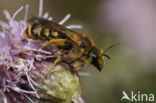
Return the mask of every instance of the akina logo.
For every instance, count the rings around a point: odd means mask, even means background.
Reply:
[[[128,94],[124,91],[122,91],[122,95],[123,95],[121,99],[121,101],[127,100],[129,101],[133,101],[137,102],[135,101],[142,102],[154,102],[155,100],[154,94],[150,93],[150,94],[141,93],[140,91],[137,92],[131,91],[130,94]]]

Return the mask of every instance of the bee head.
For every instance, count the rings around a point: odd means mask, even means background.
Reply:
[[[104,50],[104,51],[98,48],[94,47],[90,50],[88,56],[89,54],[89,59],[91,64],[95,66],[100,72],[104,66],[104,56],[109,59],[112,59],[108,56],[110,55],[105,54],[106,52],[107,51],[112,48],[120,44],[121,43],[117,43],[117,44],[112,45]]]
[[[89,54],[89,57],[90,63],[94,66],[100,71],[101,71],[104,65],[104,62],[103,51],[97,48],[93,47],[89,52],[88,56]]]

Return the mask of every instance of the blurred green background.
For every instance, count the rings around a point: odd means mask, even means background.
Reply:
[[[129,0],[129,2],[125,2],[122,0],[59,0],[44,0],[43,13],[48,12],[55,22],[59,22],[67,13],[71,13],[72,17],[64,25],[77,24],[83,25],[83,29],[76,29],[76,31],[81,32],[92,38],[94,40],[98,47],[104,49],[108,47],[113,44],[120,42],[120,45],[111,49],[106,53],[111,56],[111,60],[105,59],[105,65],[104,69],[100,72],[90,65],[86,65],[80,72],[86,72],[90,74],[89,76],[80,76],[82,87],[82,95],[84,99],[87,103],[129,103],[127,100],[121,101],[122,95],[122,91],[126,91],[129,95],[131,91],[137,92],[139,91],[142,93],[149,94],[151,93],[156,94],[156,85],[155,80],[156,76],[155,49],[156,39],[155,34],[155,24],[156,19],[154,11],[156,11],[154,4],[156,3],[154,0],[149,1],[143,0],[139,0],[136,2],[133,0]],[[23,5],[29,4],[29,19],[31,15],[38,16],[38,10],[39,0],[0,0],[0,20],[7,21],[3,13],[3,10],[6,9],[12,14],[19,8]],[[23,18],[24,12],[17,16],[16,20]],[[154,29],[146,29],[152,27]],[[141,21],[142,18],[146,18]],[[154,17],[155,19],[149,19]]]

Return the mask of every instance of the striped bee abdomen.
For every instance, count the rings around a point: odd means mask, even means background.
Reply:
[[[32,24],[34,25],[30,25],[28,28],[28,32],[30,36],[31,37],[35,39],[38,39],[39,37],[38,32],[34,30],[37,29],[38,24],[37,26],[37,24]]]
[[[37,40],[49,40],[55,37],[51,34],[53,34],[53,30],[51,29],[50,29],[44,25],[39,24],[35,23],[36,24],[29,25],[25,31],[24,36],[27,38],[31,38]]]
[[[45,25],[40,23],[36,23],[29,25],[26,29],[24,35],[26,38],[30,38],[36,40],[41,40],[48,41],[52,39],[59,39],[59,38],[63,39],[67,38],[66,34],[59,31],[58,32],[56,28],[51,28],[47,26],[49,25]]]

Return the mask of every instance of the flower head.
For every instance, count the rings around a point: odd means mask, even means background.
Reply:
[[[52,75],[47,79],[44,77],[46,72],[53,62],[56,59],[60,52],[58,49],[52,46],[49,46],[43,49],[37,50],[38,47],[41,46],[42,42],[28,39],[24,38],[23,33],[25,29],[28,25],[27,23],[28,9],[29,5],[25,5],[25,15],[23,20],[17,21],[16,22],[15,18],[24,8],[23,6],[14,13],[12,17],[8,11],[4,9],[4,13],[9,22],[7,23],[0,21],[0,23],[2,30],[0,33],[0,83],[1,81],[0,88],[0,102],[7,103],[25,103],[32,102],[30,103],[41,102],[45,102],[45,101],[50,103],[54,101],[64,103],[69,103],[72,101],[75,103],[82,103],[84,102],[81,97],[81,91],[80,86],[79,79],[76,73],[71,72],[69,66],[65,64],[60,64],[52,71]],[[43,0],[40,0],[39,16],[49,20],[53,20],[52,19],[47,12],[42,17],[42,10]],[[73,28],[81,28],[81,25],[70,25],[65,27],[72,29]],[[63,24],[70,17],[69,13],[59,24]]]

